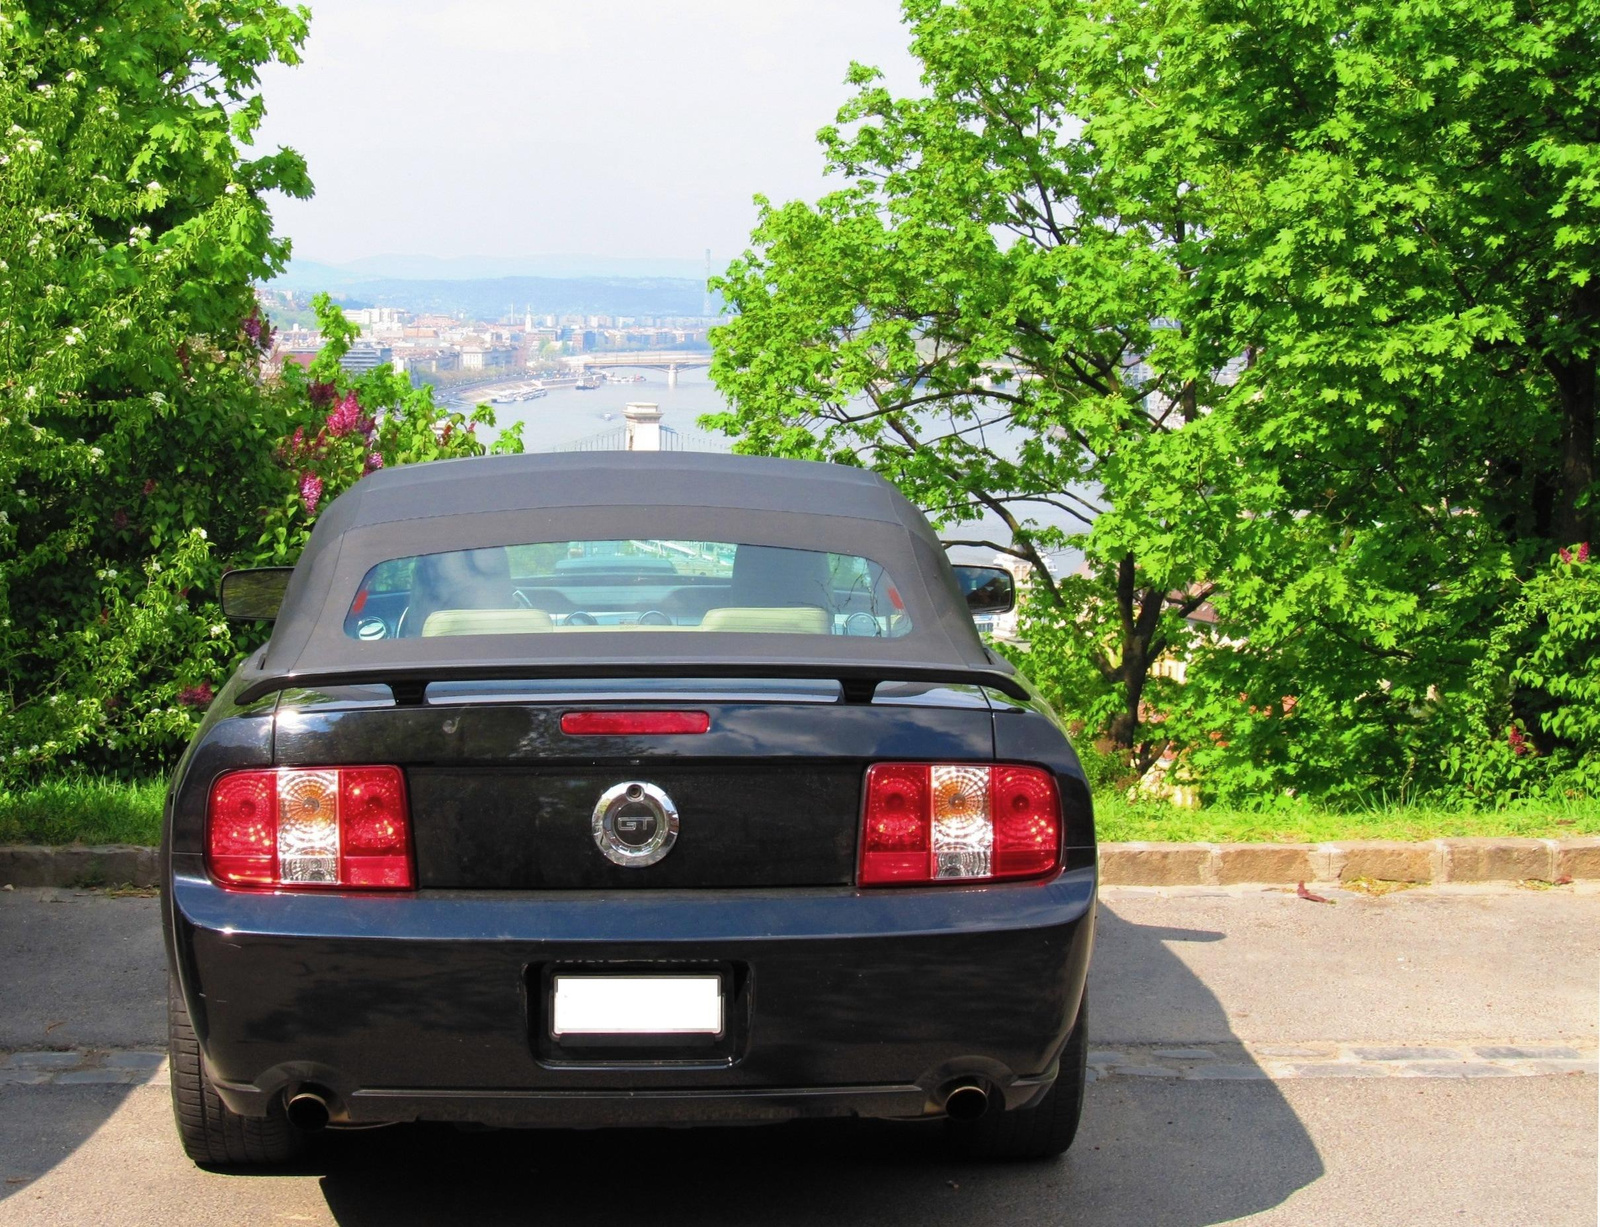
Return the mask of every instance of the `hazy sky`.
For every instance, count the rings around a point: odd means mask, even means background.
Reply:
[[[393,252],[439,256],[565,254],[699,258],[709,246],[719,268],[743,247],[753,218],[751,195],[814,198],[824,187],[815,135],[850,93],[842,81],[852,58],[877,65],[904,91],[916,86],[896,0],[625,0],[587,4],[562,0],[311,0],[313,19],[303,65],[262,74],[268,114],[258,145],[290,144],[306,155],[318,193],[310,202],[277,200],[274,215],[301,258],[334,262]]]

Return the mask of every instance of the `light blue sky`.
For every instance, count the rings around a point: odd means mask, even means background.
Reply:
[[[852,58],[882,66],[899,89],[916,87],[896,0],[633,0],[588,4],[562,0],[312,0],[313,23],[302,66],[262,74],[268,112],[260,144],[291,144],[307,156],[318,191],[313,201],[276,201],[274,215],[302,259],[338,262],[394,252],[435,256],[577,254],[700,260],[709,246],[717,269],[743,248],[753,217],[751,194],[813,198],[824,188],[814,135],[849,94],[842,80]]]

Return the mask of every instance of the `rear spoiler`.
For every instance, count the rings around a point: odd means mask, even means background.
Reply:
[[[898,681],[991,687],[1017,699],[1030,699],[1029,689],[1017,674],[1004,669],[907,664],[903,665],[789,664],[648,662],[634,661],[614,663],[433,664],[421,666],[386,666],[246,676],[234,701],[242,705],[284,689],[380,684],[390,688],[398,705],[421,705],[428,685],[434,682],[539,680],[573,678],[740,678],[830,680],[839,682],[846,703],[869,703],[879,682]]]

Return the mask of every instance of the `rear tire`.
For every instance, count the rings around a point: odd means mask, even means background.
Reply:
[[[953,1149],[964,1158],[1010,1161],[1053,1158],[1065,1152],[1073,1143],[1080,1121],[1087,1071],[1087,999],[1085,995],[1061,1059],[1057,1080],[1041,1100],[1030,1107],[1006,1111],[994,1108],[976,1121],[946,1121],[947,1136]]]
[[[304,1134],[287,1120],[282,1103],[274,1100],[265,1118],[251,1118],[234,1113],[222,1102],[205,1072],[187,1006],[174,978],[169,977],[169,1056],[171,1091],[177,1132],[186,1155],[196,1163],[224,1167],[251,1167],[280,1165],[296,1157],[304,1146]]]

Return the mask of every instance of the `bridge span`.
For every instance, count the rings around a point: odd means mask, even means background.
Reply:
[[[569,365],[580,370],[630,368],[667,371],[669,387],[676,387],[679,370],[708,368],[713,358],[710,352],[690,351],[654,350],[635,352],[599,353],[578,355],[565,359]]]

